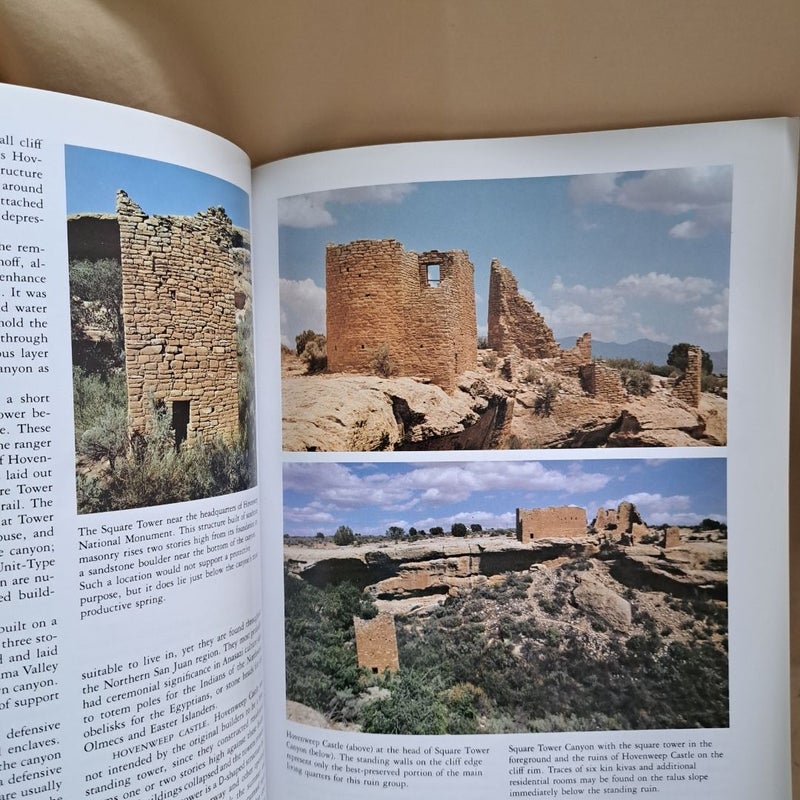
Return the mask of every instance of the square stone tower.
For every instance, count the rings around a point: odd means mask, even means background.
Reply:
[[[238,371],[233,264],[231,255],[232,223],[223,209],[211,209],[191,217],[149,216],[123,191],[118,192],[116,205],[119,224],[129,432],[145,434],[152,430],[154,415],[160,411],[167,415],[177,444],[218,437],[231,441],[238,435]]]

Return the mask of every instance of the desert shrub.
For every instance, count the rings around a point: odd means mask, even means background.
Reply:
[[[344,525],[340,525],[337,529],[333,536],[333,540],[335,544],[341,546],[350,545],[354,543],[355,537],[351,527]]]
[[[117,370],[104,375],[89,373],[79,366],[73,366],[73,402],[76,446],[84,431],[97,425],[97,421],[108,413],[127,413],[127,391],[124,372]]]
[[[702,374],[701,379],[701,389],[703,392],[707,392],[722,396],[727,395],[727,376],[722,376]]]
[[[327,360],[326,337],[320,334],[305,343],[302,351],[300,357],[306,367],[306,374],[317,374],[327,369]]]
[[[496,367],[498,362],[498,358],[495,352],[492,351],[484,354],[482,362],[484,367],[490,371],[494,371]]]
[[[645,396],[650,394],[652,386],[651,374],[641,369],[631,369],[625,368],[620,370],[620,376],[622,384],[625,389],[630,395]]]
[[[489,346],[488,341],[488,335],[479,335],[477,339],[477,349],[481,350],[482,349],[488,349]]]
[[[553,381],[547,380],[543,385],[538,396],[535,400],[533,409],[535,414],[542,416],[550,416],[560,387],[558,383]]]
[[[111,339],[117,352],[121,354],[124,349],[124,326],[122,314],[122,276],[120,262],[115,259],[100,259],[95,261],[87,260],[71,260],[69,264],[69,284],[71,300],[71,322],[73,339],[85,338],[85,329],[90,326],[102,329]]]
[[[308,342],[316,339],[321,334],[318,334],[314,331],[310,329],[306,329],[295,337],[296,347],[296,355],[301,356]]]
[[[404,669],[386,678],[384,685],[391,694],[387,697],[378,699],[366,705],[362,712],[362,730],[366,733],[402,734],[411,735],[432,735],[447,733],[448,710],[438,693],[443,689],[440,679],[434,674],[408,669]]]
[[[523,380],[528,383],[534,383],[538,380],[539,372],[533,364],[529,364],[528,366]]]
[[[451,529],[451,535],[458,537],[464,537],[467,535],[468,531],[466,524],[459,522],[452,524]]]
[[[391,356],[387,345],[382,345],[373,352],[370,361],[370,368],[373,373],[381,377],[388,378],[398,373],[397,367]]]
[[[363,670],[358,669],[354,646],[353,617],[362,615],[365,605],[369,606],[357,589],[347,582],[321,589],[310,585],[295,576],[284,573],[285,654],[287,697],[325,712],[339,693],[358,693]]]
[[[95,420],[93,425],[83,431],[77,443],[77,453],[95,461],[108,460],[110,470],[114,472],[116,460],[126,452],[128,445],[127,416],[124,409],[112,406],[105,409]]]
[[[475,533],[480,532],[483,530],[481,525],[477,523],[474,523],[470,524],[470,530]]]

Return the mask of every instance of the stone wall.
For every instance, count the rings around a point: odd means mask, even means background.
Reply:
[[[524,543],[530,543],[533,539],[586,536],[587,532],[587,519],[585,509],[572,506],[526,509],[516,508],[516,527],[517,539]]]
[[[232,239],[232,224],[223,209],[210,209],[190,217],[149,216],[121,190],[116,197],[121,259],[129,426],[131,433],[150,431],[155,408],[163,408],[175,431],[176,441],[220,437],[231,440],[238,434],[238,375],[233,266],[230,250]]]
[[[673,390],[674,395],[687,404],[695,408],[699,406],[701,390],[702,362],[702,349],[698,346],[689,346],[687,353],[687,366],[684,374],[676,380]]]
[[[664,534],[663,547],[666,549],[680,546],[681,542],[680,535],[680,529],[676,527],[668,527]]]
[[[399,670],[399,660],[394,617],[389,614],[380,614],[374,618],[367,620],[356,617],[353,618],[358,666],[379,674],[386,670],[395,671]]]
[[[609,509],[599,508],[593,525],[598,532],[609,530],[614,530],[620,533],[631,534],[636,526],[644,523],[635,505],[628,501],[622,501],[616,509]]]
[[[474,268],[465,251],[431,251],[420,254],[406,250],[396,239],[354,241],[345,245],[329,245],[326,249],[326,287],[327,299],[326,324],[328,369],[333,372],[373,373],[376,353],[385,348],[397,375],[426,377],[449,392],[454,389],[458,375],[477,365],[477,333],[474,286]]]
[[[522,357],[531,359],[554,358],[559,355],[560,349],[550,328],[531,302],[524,298],[519,292],[517,280],[509,269],[501,265],[497,258],[491,261],[488,309],[488,346],[501,356],[510,355],[515,347]]]
[[[582,387],[589,395],[605,400],[612,403],[623,402],[626,397],[626,393],[622,385],[619,371],[599,363],[595,362],[581,366],[580,375]]]
[[[592,340],[591,333],[586,332],[577,339],[574,347],[567,350],[560,350],[559,357],[559,371],[569,374],[579,374],[581,367],[592,363]]]

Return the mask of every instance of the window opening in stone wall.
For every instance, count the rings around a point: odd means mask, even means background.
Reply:
[[[440,265],[437,263],[425,264],[426,272],[427,285],[431,287],[436,287],[440,286]]]
[[[190,415],[190,401],[172,401],[172,415],[171,426],[174,432],[176,450],[186,440],[188,432],[188,427]]]

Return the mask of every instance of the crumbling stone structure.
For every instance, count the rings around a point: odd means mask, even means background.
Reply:
[[[684,374],[675,381],[673,391],[674,395],[687,404],[695,408],[699,406],[701,391],[702,363],[702,349],[698,346],[691,345],[687,351],[687,365]]]
[[[328,368],[334,372],[370,373],[375,371],[376,356],[382,352],[397,375],[426,377],[447,391],[453,391],[460,373],[476,368],[477,360],[477,332],[474,285],[474,268],[465,251],[431,251],[420,254],[406,250],[397,239],[355,241],[344,245],[329,245],[326,249],[326,325]]]
[[[644,536],[650,534],[650,529],[643,520],[635,505],[628,501],[622,501],[616,509],[607,509],[599,508],[592,526],[599,532],[613,532],[618,539],[627,543],[640,540]]]
[[[496,258],[491,261],[488,307],[488,346],[501,356],[508,356],[515,347],[522,357],[531,359],[554,358],[558,356],[560,349],[551,330],[543,318],[536,310],[533,304],[520,294],[517,281],[512,272],[501,264]]]
[[[149,216],[121,190],[117,196],[128,405],[129,431],[144,433],[152,429],[153,415],[160,407],[168,415],[178,445],[201,437],[209,439],[220,436],[231,441],[238,433],[238,374],[233,262],[230,253],[232,241],[232,223],[223,209],[211,209],[191,217]]]
[[[666,549],[680,546],[681,542],[679,528],[675,527],[668,527],[664,533],[663,546]]]
[[[562,537],[574,537],[585,536],[587,532],[587,519],[585,509],[573,506],[526,509],[516,508],[516,529],[517,539],[523,543],[529,543],[535,539]]]
[[[591,396],[615,403],[623,402],[626,398],[626,393],[621,381],[621,377],[619,371],[596,362],[591,362],[580,367],[580,378],[583,389]]]
[[[399,660],[395,625],[393,615],[383,613],[370,620],[353,617],[354,625],[358,666],[368,669],[375,674],[379,674],[386,670],[395,671],[399,670]]]

